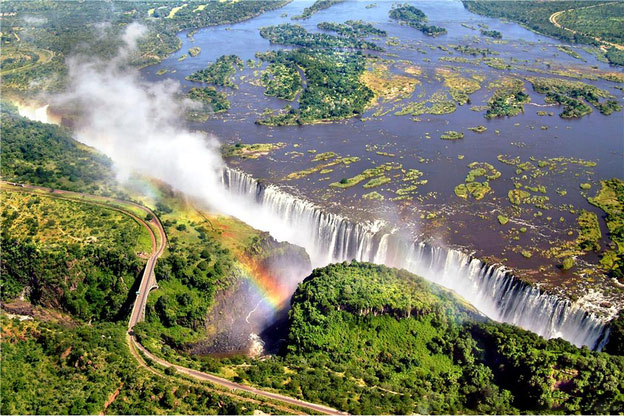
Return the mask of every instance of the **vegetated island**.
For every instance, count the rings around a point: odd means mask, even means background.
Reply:
[[[413,6],[409,5],[403,5],[405,6],[393,7],[389,13],[389,17],[402,23],[419,30],[425,34],[431,36],[436,36],[446,34],[447,32],[446,28],[425,24],[427,20],[425,13]]]

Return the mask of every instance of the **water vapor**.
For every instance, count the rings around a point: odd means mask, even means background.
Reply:
[[[189,100],[181,100],[181,86],[177,81],[165,80],[158,82],[149,82],[142,79],[138,70],[128,65],[128,61],[136,50],[136,43],[146,32],[146,28],[138,23],[129,24],[122,36],[123,45],[114,59],[107,61],[95,60],[91,57],[76,56],[68,60],[70,84],[67,92],[52,99],[57,106],[78,108],[80,113],[75,126],[76,135],[78,140],[101,151],[112,159],[120,181],[124,181],[133,173],[153,177],[202,202],[211,210],[236,217],[255,228],[270,232],[276,239],[302,245],[300,232],[268,209],[257,204],[252,200],[231,193],[222,184],[222,174],[226,164],[222,161],[219,141],[210,134],[198,131],[191,131],[183,125],[184,115],[189,105]]]

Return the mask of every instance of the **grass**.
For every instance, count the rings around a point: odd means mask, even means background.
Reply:
[[[410,76],[396,74],[391,72],[388,65],[380,63],[373,63],[369,60],[369,68],[360,76],[360,80],[369,88],[373,91],[374,96],[371,102],[376,103],[380,98],[385,101],[407,98],[414,92],[416,85],[421,84],[419,80]]]
[[[257,159],[262,156],[266,156],[271,152],[282,148],[286,146],[286,143],[280,142],[275,143],[261,143],[249,144],[237,143],[233,145],[224,145],[222,148],[222,153],[224,157],[237,157],[245,159]]]
[[[579,248],[585,251],[596,251],[600,250],[599,240],[601,240],[602,236],[598,222],[598,219],[595,213],[589,211],[583,210],[577,219],[577,221],[579,228],[579,234],[576,241]]]
[[[458,132],[456,131],[450,130],[445,132],[439,137],[443,140],[454,140],[463,139],[464,137],[464,133]]]
[[[90,204],[86,202],[59,199],[45,194],[32,194],[28,192],[11,191],[3,188],[3,197],[1,203],[3,215],[9,215],[16,216],[8,228],[2,227],[11,234],[29,238],[47,247],[53,248],[69,240],[81,245],[113,246],[123,241],[134,247],[135,252],[150,253],[152,247],[150,235],[146,232],[144,227],[124,214],[105,207]],[[145,215],[141,211],[140,218]]]
[[[360,157],[336,157],[336,154],[332,152],[317,154],[313,160],[313,161],[322,160],[327,160],[335,157],[335,159],[325,163],[321,163],[317,165],[310,168],[298,171],[292,172],[286,176],[285,180],[292,180],[301,179],[317,172],[327,171],[328,168],[341,164],[347,166],[360,160]],[[327,159],[316,159],[323,155],[326,155],[322,157],[327,157]]]
[[[398,111],[393,114],[398,115],[406,115],[419,116],[424,114],[441,115],[453,113],[456,109],[456,103],[448,97],[449,91],[442,89],[444,90],[437,91],[428,98],[420,101],[411,102]]]
[[[331,187],[343,189],[348,188],[355,186],[361,182],[365,180],[381,176],[387,171],[395,169],[400,169],[401,165],[396,164],[392,163],[386,163],[377,167],[364,170],[363,172],[354,176],[350,178],[343,178],[341,181],[332,183],[330,185]],[[374,182],[369,188],[377,185]],[[387,183],[387,181],[383,183]]]
[[[449,89],[451,97],[460,105],[468,104],[469,100],[469,95],[477,91],[481,88],[481,84],[474,78],[467,78],[459,75],[455,72],[445,68],[436,68],[436,75],[444,79],[444,85]]]

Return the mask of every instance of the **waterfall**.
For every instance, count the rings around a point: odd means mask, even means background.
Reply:
[[[224,187],[238,197],[251,198],[262,208],[281,218],[290,229],[297,230],[290,242],[303,247],[309,252],[314,267],[351,260],[371,262],[404,269],[456,292],[489,318],[521,327],[547,338],[560,337],[578,346],[586,346],[599,350],[605,345],[609,335],[608,318],[599,316],[566,299],[545,292],[514,277],[512,273],[500,265],[490,265],[459,250],[433,246],[425,242],[409,241],[383,229],[376,223],[359,224],[339,215],[327,212],[312,203],[289,194],[276,186],[262,184],[246,173],[229,168],[224,170],[223,181]]]

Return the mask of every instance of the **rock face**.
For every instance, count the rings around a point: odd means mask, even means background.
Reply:
[[[227,290],[216,295],[214,306],[209,314],[206,324],[209,334],[208,338],[190,346],[190,352],[197,354],[209,354],[219,356],[242,354],[252,354],[256,356],[275,350],[278,346],[281,333],[275,331],[276,323],[282,323],[286,319],[291,296],[303,277],[309,274],[312,269],[309,257],[304,249],[286,242],[278,242],[267,233],[263,233],[253,239],[245,254],[239,259],[241,264],[236,271],[237,275],[236,283]]]

